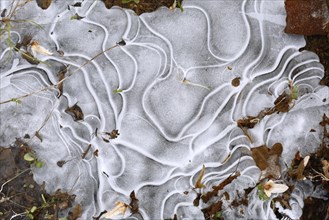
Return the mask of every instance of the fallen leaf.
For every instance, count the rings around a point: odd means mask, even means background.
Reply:
[[[203,165],[199,175],[196,182],[195,187],[196,188],[203,188],[206,186],[202,184],[202,180],[205,173],[205,165]]]
[[[139,212],[139,207],[138,202],[140,201],[136,198],[135,193],[133,190],[130,195],[131,202],[130,203],[131,212],[134,214]]]
[[[238,171],[231,175],[222,182],[217,186],[213,186],[212,188],[214,189],[212,191],[208,192],[204,195],[202,195],[202,199],[206,204],[213,196],[217,196],[219,191],[223,189],[225,186],[229,184],[235,179],[239,176],[240,176],[240,172]]]
[[[74,105],[73,106],[66,109],[65,112],[73,117],[74,121],[82,120],[84,119],[84,115],[81,108],[76,104]]]
[[[35,56],[36,58],[37,54],[49,55],[47,56],[54,54],[52,53],[48,50],[40,45],[37,41],[33,41],[29,44],[31,50],[31,54],[32,54],[34,58]]]
[[[58,79],[59,82],[63,80],[65,77],[66,72],[67,74],[67,67],[66,67],[60,71],[57,75]],[[59,93],[57,97],[59,98],[61,96],[63,92],[63,82],[62,82],[58,84],[57,87],[59,91]]]
[[[305,178],[303,174],[306,166],[307,166],[308,162],[309,162],[310,156],[306,156],[300,163],[296,171],[296,176],[297,180],[303,180]]]
[[[107,219],[112,219],[110,218],[116,217],[120,215],[124,216],[126,211],[128,207],[128,205],[120,201],[115,203],[115,207],[111,210],[104,214],[103,217]]]
[[[288,95],[284,92],[274,101],[274,107],[277,112],[281,112],[283,113],[288,112],[290,108],[289,103],[290,105],[290,99]]]
[[[82,208],[80,204],[78,204],[73,208],[72,212],[69,213],[68,219],[71,220],[76,220],[81,217],[83,209],[82,211]]]

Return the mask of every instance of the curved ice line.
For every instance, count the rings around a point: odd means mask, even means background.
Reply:
[[[249,72],[250,72],[250,79],[252,80],[258,75],[254,76],[252,74],[254,70],[257,66],[258,65],[255,65],[260,63],[259,61],[263,55],[265,48],[265,43],[263,27],[263,22],[262,20],[258,20],[259,26],[260,39],[261,48],[258,54],[258,55],[255,60],[248,65],[245,69]],[[254,10],[258,13],[256,5],[257,3],[257,1],[254,1]],[[252,70],[249,70],[250,69]]]
[[[206,141],[208,142],[200,146],[199,145],[197,149],[194,149],[194,143],[195,139],[199,136],[196,136],[192,138],[189,145],[190,151],[194,153],[194,154],[198,154],[205,150],[213,144],[214,144],[223,138],[231,131],[236,127],[236,124],[230,124],[222,131],[217,135],[210,140]]]
[[[167,64],[168,60],[167,55],[163,49],[155,44],[143,43],[132,43],[129,45],[143,47],[154,51],[159,54],[160,60],[160,64],[164,63],[162,64]],[[164,65],[163,69],[164,70],[160,71],[161,67],[161,64],[159,67],[158,75],[157,73],[156,77],[164,75],[166,69],[166,65]],[[162,57],[160,52],[162,52],[162,55],[164,56],[164,60],[162,63]]]
[[[135,146],[131,143],[126,141],[118,140],[117,143],[123,145],[121,146],[126,147],[131,150],[135,151],[140,154],[152,160],[161,164],[173,167],[176,167],[177,165],[178,164],[166,161],[161,161],[161,159],[155,158],[157,157]]]
[[[206,102],[214,96],[220,93],[220,91],[230,85],[229,83],[225,83],[213,90],[208,94],[206,96],[203,100],[201,106],[198,111],[198,112],[194,117],[193,115],[193,119],[185,125],[179,133],[178,136],[182,136],[186,131],[188,129],[197,121],[198,121],[200,116],[203,112],[206,105]],[[235,91],[229,93],[221,105],[217,110],[212,116],[210,120],[209,119],[206,125],[205,125],[203,129],[196,133],[196,135],[198,135],[202,133],[209,128],[214,121],[218,116],[218,115],[223,109],[227,104],[230,99],[234,96],[236,92],[233,92]]]
[[[226,66],[230,64],[228,63],[224,63],[220,64],[209,65],[197,66],[192,66],[184,70],[187,72],[187,73],[193,70],[201,69],[212,68],[216,68]],[[225,73],[221,73],[222,76]]]
[[[33,82],[35,82],[42,86],[51,86],[52,84],[46,81],[42,75],[39,75],[40,73],[34,70],[26,71],[22,70],[24,71],[19,72],[15,71],[15,72],[11,74],[16,75],[26,75],[27,77],[31,77],[31,78],[36,80]],[[20,81],[22,80],[14,79],[12,77],[11,81]],[[31,91],[33,91],[36,89],[31,88]],[[27,87],[31,87],[30,84],[28,84],[29,86]],[[35,77],[38,76],[40,77]],[[18,73],[15,73],[16,72]]]
[[[294,76],[292,80],[297,82],[298,80],[296,81],[296,78],[297,78],[302,75],[307,73],[310,72],[310,74],[308,75],[313,76],[317,73],[318,73],[317,69],[318,71],[319,69],[320,73],[323,73],[323,69],[319,67],[308,67],[310,68],[306,68],[301,71]],[[318,78],[319,76],[321,80],[322,77],[322,74],[317,74]]]
[[[125,39],[126,39],[131,29],[132,22],[131,21],[131,15],[125,10],[122,11],[126,14],[127,22],[126,29],[124,33],[122,38]]]
[[[126,89],[124,89],[123,93],[127,92],[131,90],[135,84],[137,76],[138,65],[136,60],[132,54],[131,56],[131,53],[129,51],[122,47],[119,48],[124,51],[124,53],[128,55],[132,60],[134,64],[134,67],[133,80],[130,86]]]
[[[87,17],[91,11],[96,5],[99,1],[95,0],[94,1],[91,5],[90,5],[88,9],[85,13],[84,16]],[[83,5],[86,6],[81,8],[82,9],[83,9],[87,6]]]
[[[63,134],[62,134],[60,129],[54,129],[54,130],[59,138],[60,138],[66,149],[70,157],[72,157],[72,155],[70,149],[66,140],[66,139]],[[56,119],[58,120],[53,120],[52,119],[54,128],[58,128],[59,123],[57,122],[59,122],[59,118],[61,118],[61,113],[57,110],[55,109],[53,113],[54,117],[58,118]]]
[[[58,51],[60,49],[59,44],[57,40],[56,38],[55,40],[55,36],[52,34],[50,33],[54,33],[54,30],[57,24],[59,19],[67,13],[70,11],[66,10],[62,12],[56,16],[54,21],[49,29],[49,30],[48,34],[55,44]]]
[[[114,143],[110,143],[114,150],[117,154],[121,162],[122,163],[118,165],[122,165],[120,170],[118,174],[114,175],[113,175],[109,173],[107,173],[110,177],[115,178],[120,177],[123,173],[125,169],[125,160],[123,156],[117,148],[117,147]],[[103,161],[107,159],[109,158],[107,158],[99,157],[98,160]],[[105,163],[100,163],[100,165],[97,167],[99,168],[103,166],[101,164],[103,164]],[[105,170],[103,169],[98,169],[101,170]]]
[[[289,82],[287,78],[282,78],[282,81],[278,82],[275,89],[274,90],[273,95],[274,93],[274,97],[278,97],[285,89],[286,88],[290,87],[289,86]]]
[[[208,50],[212,56],[220,61],[228,63],[233,61],[240,57],[243,53],[247,47],[250,39],[250,31],[247,32],[247,38],[244,45],[234,58],[228,59],[226,59],[218,56],[214,54],[210,46],[211,36],[210,37],[211,30],[210,19],[208,13],[202,8],[198,6],[185,6],[184,9],[196,9],[202,12],[206,19],[207,23],[207,46]]]
[[[98,73],[101,77],[102,81],[108,95],[108,99],[111,108],[114,113],[115,121],[119,120],[118,119],[118,112],[116,107],[117,107],[111,98],[110,93],[111,95],[111,90],[106,82],[106,80],[102,71],[99,69]],[[102,50],[104,51],[106,50],[105,45],[106,47],[106,42],[108,39],[109,35],[107,29],[102,25],[98,23],[94,22],[90,20],[87,20],[86,23],[92,24],[99,27],[103,30],[105,34],[104,39],[102,45]],[[106,53],[103,53],[108,60],[109,60],[111,64],[113,64],[112,60],[110,60]],[[117,75],[119,74],[118,71],[118,70],[115,65],[113,65],[116,71]]]
[[[176,194],[180,195],[182,194],[178,191],[175,190],[170,192],[165,196],[165,199],[164,197],[161,203],[160,210],[160,212],[161,218],[164,219],[164,211],[167,200],[172,196]]]
[[[62,129],[60,130],[61,132],[65,133],[67,132],[62,131],[63,129],[64,128],[69,129],[71,131],[73,138],[74,138],[79,141],[83,143],[88,144],[89,142],[89,141],[82,138],[77,134],[75,129],[71,124],[69,125],[67,124],[63,125],[62,123]],[[80,145],[77,143],[70,137],[69,140],[73,143],[77,145]],[[82,148],[80,147],[79,146],[80,150],[81,151],[83,152]],[[78,123],[80,122],[75,122]]]
[[[96,179],[93,175],[92,168],[90,163],[83,160],[82,159],[82,163],[85,163],[88,169],[89,176],[93,179],[91,180],[94,180],[94,184],[97,185],[98,181]]]
[[[234,168],[233,172],[238,166],[236,165],[238,165],[243,161],[250,159],[250,156],[246,155],[243,155],[237,160],[233,162],[233,163],[223,170],[217,171],[216,172],[214,171],[213,170],[212,175],[217,174],[217,175],[221,175],[225,174],[222,178],[226,178],[225,175],[230,176],[232,172],[227,174],[224,173],[230,172],[229,171],[233,168]],[[194,171],[191,171],[192,174],[189,180],[190,184],[193,186],[194,186],[193,181],[202,168],[202,166],[197,167],[199,168],[194,169]],[[215,163],[205,163],[206,170],[207,172],[207,167],[219,168],[224,165],[217,162]],[[205,180],[209,174],[205,174],[204,177]],[[212,166],[209,166],[210,165]]]
[[[299,55],[297,54],[300,52],[295,52],[286,59],[284,64],[279,73],[280,74],[278,74],[274,76],[273,77],[261,82],[254,86],[252,88],[248,93],[248,94],[243,104],[242,110],[242,114],[245,116],[247,116],[246,110],[247,112],[247,106],[251,97],[255,90],[262,86],[267,84],[268,83],[276,80],[280,78],[282,78],[281,77],[290,61],[295,57]]]
[[[73,64],[77,67],[81,69],[78,70],[82,72],[84,77],[84,81],[88,90],[93,97],[94,99],[101,118],[101,126],[100,130],[102,130],[106,127],[105,126],[106,121],[104,120],[105,116],[103,110],[100,100],[98,98],[97,94],[92,86],[90,82],[89,73],[84,69],[86,68]],[[69,54],[66,56],[76,56],[80,58],[84,58],[84,59],[88,60],[92,59],[87,56],[80,54]],[[98,72],[101,72],[101,70],[96,62],[92,61],[90,62],[93,63]]]
[[[8,51],[10,51],[10,48],[8,47],[1,53],[0,58],[1,61],[3,59],[7,52]]]
[[[127,43],[129,44],[135,41],[137,38],[139,34],[140,30],[141,23],[140,22],[140,17],[138,17],[137,24],[138,25],[136,34],[135,35],[133,38],[134,39],[129,40]]]
[[[268,134],[267,139],[266,141],[265,139],[266,146],[269,146],[269,142],[270,140],[271,134],[276,127],[277,126],[282,123],[285,119],[287,115],[286,113],[282,113],[282,116],[279,121],[270,127],[269,126],[270,130]]]
[[[24,89],[14,84],[12,86],[24,94],[28,94],[31,93],[27,90],[24,90]],[[43,99],[47,101],[50,101],[51,103],[51,99],[50,98],[45,96],[41,96],[40,94],[35,94],[32,96],[39,98],[39,99]],[[21,80],[16,80],[20,83],[26,87],[27,87],[31,90],[29,91],[33,91],[33,88],[29,85],[31,84],[27,84],[25,81]]]
[[[157,36],[164,41],[165,41],[169,48],[170,58],[170,68],[169,75],[171,75],[172,71],[173,61],[174,57],[173,54],[173,50],[171,42],[165,37],[150,27],[144,19],[143,17],[139,17],[139,18],[143,23],[148,30],[152,33]]]
[[[299,84],[304,81],[308,81],[312,79],[317,79],[321,80],[323,78],[320,76],[308,76],[310,77],[306,77],[295,81],[296,84]]]
[[[292,75],[294,71],[295,70],[299,67],[301,67],[307,64],[310,64],[314,62],[317,63],[319,63],[318,60],[314,59],[309,59],[302,62],[299,62],[295,65],[293,67],[289,72],[288,77],[290,80],[294,80],[292,79]],[[315,68],[317,67],[312,67]],[[296,73],[295,75],[297,75]],[[323,72],[323,69],[322,70]]]

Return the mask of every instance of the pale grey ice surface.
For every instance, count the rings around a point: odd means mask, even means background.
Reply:
[[[53,192],[60,188],[77,194],[77,202],[82,204],[84,210],[83,219],[90,219],[104,210],[112,209],[116,201],[130,202],[129,193],[134,190],[139,201],[141,214],[132,216],[132,219],[157,219],[170,218],[176,213],[180,219],[204,219],[201,209],[208,205],[192,206],[197,193],[192,190],[203,164],[207,167],[204,181],[207,192],[237,169],[242,175],[225,188],[233,198],[258,182],[261,173],[248,153],[249,149],[264,144],[271,146],[279,141],[283,146],[283,162],[289,164],[298,150],[305,156],[316,149],[322,136],[319,122],[324,113],[329,114],[329,88],[318,86],[323,74],[323,68],[315,54],[298,50],[306,44],[302,36],[288,35],[283,32],[285,21],[284,1],[240,0],[184,1],[184,11],[161,8],[154,12],[137,16],[131,11],[115,7],[110,10],[106,9],[101,1],[84,1],[80,9],[72,7],[73,1],[54,1],[49,9],[43,11],[33,2],[26,5],[16,14],[16,19],[31,19],[43,25],[44,30],[32,25],[17,24],[12,33],[12,39],[17,42],[23,35],[30,34],[44,47],[53,52],[53,56],[39,56],[47,64],[31,65],[18,56],[6,59],[11,54],[5,43],[1,41],[1,72],[0,101],[17,97],[54,84],[58,81],[57,73],[68,64],[72,72],[92,57],[123,39],[128,44],[107,52],[73,74],[64,84],[64,94],[58,98],[58,91],[50,90],[22,99],[22,104],[11,103],[0,105],[0,145],[9,146],[18,138],[28,134],[32,136],[41,126],[51,112],[50,119],[41,130],[42,142],[36,138],[29,142],[45,166],[34,170],[35,180],[40,183],[45,181],[47,191]],[[288,86],[289,79],[299,88],[299,95],[294,107],[287,113],[274,114],[266,117],[249,132],[256,143],[251,144],[235,122],[242,117],[257,115],[264,108],[273,106],[274,101]],[[250,194],[248,207],[233,208],[224,200],[224,213],[225,218],[241,218],[276,219],[270,205],[272,200],[260,201],[255,190]],[[301,185],[291,198],[292,211],[279,209],[294,219],[300,217],[304,197],[312,194],[307,187]],[[96,128],[101,132],[118,129],[121,136],[107,144],[93,134]],[[85,116],[83,121],[76,121],[64,110],[76,103],[80,106]],[[80,158],[90,142],[93,150],[100,150],[97,159],[90,152],[84,160]],[[230,81],[240,76],[240,86],[234,88]],[[84,16],[83,20],[70,20],[75,13]],[[71,160],[61,168],[55,164],[61,160]],[[2,9],[8,6],[11,1],[1,0]],[[123,93],[113,94],[114,89],[122,89]],[[231,154],[231,158],[223,164],[225,158]],[[64,51],[64,56],[59,55],[58,50]],[[317,131],[310,134],[310,128]]]

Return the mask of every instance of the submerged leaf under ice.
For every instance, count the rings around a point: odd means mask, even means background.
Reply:
[[[16,24],[11,33],[12,40],[18,42],[25,36],[29,35],[52,53],[37,58],[44,62],[34,66],[12,52],[6,44],[1,42],[0,102],[27,94],[55,84],[61,79],[60,72],[69,65],[67,75],[74,72],[62,85],[61,91],[52,89],[23,98],[20,103],[11,102],[0,105],[0,146],[7,146],[28,134],[33,137],[37,130],[42,139],[34,138],[30,144],[44,164],[42,168],[34,170],[34,177],[38,183],[45,182],[49,193],[61,189],[72,191],[83,208],[83,219],[90,219],[105,210],[113,210],[117,202],[130,203],[129,194],[134,191],[139,201],[139,214],[133,214],[132,218],[158,219],[171,218],[176,214],[181,219],[203,219],[202,202],[197,208],[192,204],[197,194],[193,189],[204,164],[205,172],[202,178],[203,190],[208,192],[238,169],[241,175],[224,188],[232,198],[248,187],[254,187],[258,182],[261,172],[248,152],[252,148],[263,145],[272,146],[277,142],[283,145],[282,159],[288,165],[298,150],[303,156],[314,151],[319,145],[321,134],[319,123],[323,114],[329,114],[329,89],[318,85],[323,75],[323,68],[315,54],[298,50],[306,44],[302,36],[284,34],[285,16],[284,1],[224,0],[202,1],[184,0],[183,5],[184,11],[161,8],[154,12],[137,16],[131,11],[115,7],[109,10],[105,8],[102,2],[85,0],[80,7],[71,7],[74,1],[54,1],[46,11],[38,10],[35,2],[28,3],[15,14],[15,19],[29,19],[41,24],[44,28],[24,23]],[[289,92],[290,81],[298,90],[298,96],[289,112],[267,115],[248,131],[253,144],[236,124],[239,119],[254,116],[266,108],[270,108],[283,91]],[[252,191],[249,198],[249,205],[242,216],[239,210],[228,206],[222,214],[227,217],[269,219],[276,218],[268,201],[259,200],[257,193]],[[300,218],[303,195],[298,191],[292,199],[292,210],[288,214],[293,218]],[[106,52],[82,67],[83,63],[122,40],[126,43]],[[83,117],[74,117],[66,110],[77,105]],[[111,139],[110,133],[117,130],[119,134]],[[71,19],[76,13],[84,19]],[[59,161],[65,161],[61,167],[57,165]],[[240,83],[231,83],[238,78]],[[98,150],[97,156],[92,153]]]

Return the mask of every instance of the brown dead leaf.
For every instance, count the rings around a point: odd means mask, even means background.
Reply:
[[[136,198],[135,193],[133,190],[130,195],[131,202],[130,203],[131,212],[134,214],[139,212],[139,207],[138,202],[140,201]]]
[[[76,220],[81,217],[83,209],[82,211],[82,208],[80,204],[77,204],[69,214],[68,219],[71,220]]]
[[[225,186],[229,184],[235,179],[239,176],[240,176],[240,172],[238,171],[231,175],[222,182],[217,186],[212,186],[213,190],[201,196],[201,198],[203,201],[203,202],[207,203],[212,197],[217,196],[219,191],[223,189]]]
[[[289,105],[291,100],[290,99],[288,95],[284,92],[274,101],[274,107],[277,112],[283,112],[281,113],[288,112],[290,107]]]
[[[203,165],[199,175],[196,182],[195,186],[196,190],[197,188],[201,188],[200,189],[205,187],[206,186],[202,184],[202,180],[205,173],[205,165]]]
[[[324,114],[321,122],[320,123],[321,126],[324,127],[327,125],[329,125],[329,118],[325,115],[327,114]]]
[[[217,218],[215,217],[216,213],[218,213],[222,211],[222,207],[223,203],[222,201],[216,201],[218,202],[214,203],[210,206],[201,210],[203,212],[205,219],[223,220],[224,219],[223,217]]]
[[[58,81],[62,81],[65,77],[65,75],[67,72],[67,67],[66,67],[60,71],[57,75],[58,79]],[[62,94],[63,92],[63,82],[62,82],[58,84],[57,87],[59,91],[59,93],[57,97],[59,98]]]
[[[201,197],[203,195],[201,193],[197,193],[197,197],[193,200],[193,205],[197,207],[199,206]]]
[[[104,214],[103,217],[106,219],[110,219],[114,217],[121,216],[123,217],[124,216],[126,211],[128,207],[128,205],[120,201],[119,201],[115,203],[115,207],[111,210]]]
[[[277,143],[273,145],[271,149],[270,149],[264,145],[254,148],[251,149],[252,153],[252,156],[256,164],[263,172],[262,172],[264,177],[268,177],[279,178],[281,171],[281,167],[279,164],[279,158],[281,155],[283,149],[282,144],[278,143]]]
[[[240,118],[237,122],[238,127],[250,128],[254,128],[254,127],[259,121],[260,120],[256,117],[249,116],[249,117],[241,119]]]
[[[307,165],[309,161],[310,157],[311,156],[306,156],[300,163],[296,171],[296,179],[298,180],[302,180],[304,179],[304,175],[303,175],[305,168]]]
[[[262,170],[264,170],[268,167],[268,163],[267,161],[269,157],[269,149],[264,145],[254,148],[251,149],[252,153],[252,156],[255,161],[256,165]]]
[[[68,107],[65,111],[65,112],[73,117],[74,121],[82,120],[84,119],[84,115],[81,108],[76,104],[71,107]]]
[[[120,135],[118,130],[114,129],[114,130],[109,133],[110,132],[105,132],[108,136],[109,134],[110,139],[115,139]]]

